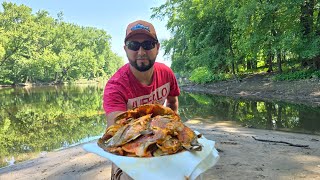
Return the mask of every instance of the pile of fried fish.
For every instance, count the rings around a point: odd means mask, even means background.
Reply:
[[[194,131],[185,125],[181,120],[179,115],[169,108],[158,104],[144,104],[132,110],[129,110],[117,116],[115,120],[115,124],[108,127],[105,133],[98,141],[98,146],[106,151],[117,155],[135,157],[150,157],[174,154],[185,150],[194,151],[201,151],[202,145],[197,140],[201,135],[196,135]]]

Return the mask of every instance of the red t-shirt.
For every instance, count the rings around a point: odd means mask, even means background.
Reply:
[[[127,64],[120,68],[110,79],[107,83],[104,90],[103,103],[104,110],[108,114],[115,111],[126,111],[144,104],[152,103],[157,102],[163,104],[168,96],[177,96],[180,94],[180,90],[178,86],[177,81],[173,72],[169,67],[161,63],[155,62],[154,67],[154,71],[152,83],[149,85],[143,85],[137,80],[133,74],[130,69],[130,65]]]

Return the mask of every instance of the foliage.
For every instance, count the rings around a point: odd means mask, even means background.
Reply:
[[[277,71],[281,73],[283,69],[288,70],[301,70],[307,67],[309,69],[320,69],[320,2],[316,0],[309,1],[293,0],[274,1],[270,0],[175,0],[167,0],[162,5],[153,8],[153,18],[168,19],[167,28],[172,32],[172,37],[163,43],[166,54],[171,56],[173,70],[179,73],[189,73],[198,68],[205,67],[214,74],[234,74],[251,72],[268,71],[268,72]],[[201,83],[206,82],[211,82],[211,77],[196,75],[197,82]],[[299,65],[293,68],[289,66],[293,62]]]
[[[305,79],[309,79],[314,77],[316,78],[320,78],[320,71],[308,70],[301,70],[303,71],[298,71],[285,73],[276,75],[273,78],[273,80],[279,81],[288,80],[292,80]]]
[[[213,74],[208,68],[204,67],[200,67],[192,71],[190,79],[191,81],[196,83],[203,84],[211,82],[225,80],[227,79],[225,75],[223,74]]]
[[[32,9],[24,5],[17,5],[13,3],[2,2],[3,12],[0,11],[0,84],[15,84],[27,82],[59,82],[76,80],[81,78],[92,79],[99,77],[110,77],[123,63],[121,58],[111,51],[110,42],[111,37],[105,31],[91,27],[84,27],[62,21],[64,15],[60,12],[57,20],[49,16],[48,12],[44,11],[39,11],[33,15]]]

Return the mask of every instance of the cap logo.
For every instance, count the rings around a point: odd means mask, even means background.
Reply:
[[[134,26],[131,28],[131,31],[133,31],[141,29],[146,30],[150,32],[150,30],[148,26],[145,26],[141,24],[138,24]]]

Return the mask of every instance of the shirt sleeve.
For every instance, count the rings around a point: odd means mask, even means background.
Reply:
[[[115,111],[126,111],[127,109],[127,107],[125,97],[121,90],[121,86],[113,82],[108,82],[105,87],[103,97],[103,107],[106,113],[107,114],[108,114]]]

